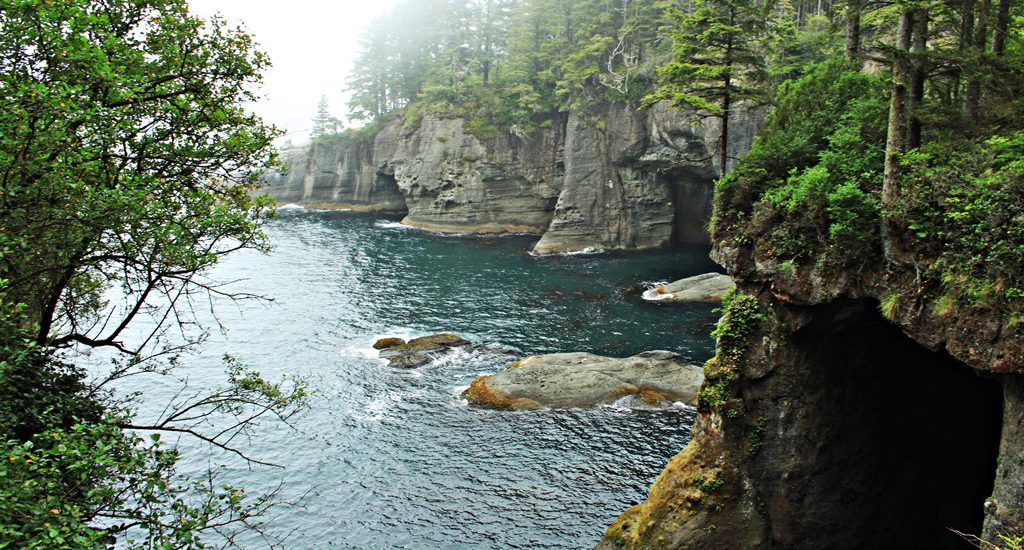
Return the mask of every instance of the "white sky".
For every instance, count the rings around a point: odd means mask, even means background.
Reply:
[[[256,113],[288,132],[287,138],[297,143],[307,140],[312,119],[321,94],[326,94],[334,115],[343,118],[347,115],[347,97],[343,92],[362,30],[372,17],[386,11],[398,0],[275,0],[188,0],[193,12],[206,18],[218,12],[233,24],[242,23],[255,38],[261,49],[270,55],[273,65],[265,76],[263,92],[266,98],[252,108]]]

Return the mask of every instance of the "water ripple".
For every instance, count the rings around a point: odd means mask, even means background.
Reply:
[[[228,260],[213,276],[226,280],[246,278],[239,288],[275,298],[269,307],[253,304],[224,311],[220,318],[229,333],[213,337],[202,354],[185,363],[184,373],[197,380],[215,380],[225,351],[272,377],[294,372],[307,377],[315,393],[309,409],[296,422],[297,431],[274,428],[250,443],[250,453],[287,466],[285,471],[243,468],[226,457],[213,457],[228,466],[228,474],[256,487],[272,487],[284,478],[286,497],[308,493],[301,507],[283,510],[270,521],[273,532],[292,532],[287,545],[296,548],[591,548],[618,513],[641,500],[666,461],[686,444],[695,412],[685,407],[663,412],[604,406],[591,410],[504,412],[469,409],[457,395],[477,376],[505,368],[508,356],[485,352],[459,353],[436,361],[414,372],[388,369],[369,346],[381,335],[409,337],[440,331],[454,331],[476,341],[517,347],[527,353],[583,350],[622,357],[650,349],[669,349],[701,362],[711,355],[710,327],[715,316],[708,306],[662,308],[642,303],[633,286],[642,281],[675,279],[713,269],[702,248],[637,255],[530,257],[528,237],[445,239],[366,215],[287,209],[268,231],[276,249],[270,256],[244,253]],[[144,388],[158,399],[162,388]]]

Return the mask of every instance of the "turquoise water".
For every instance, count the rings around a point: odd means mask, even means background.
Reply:
[[[409,337],[443,331],[455,332],[474,341],[516,347],[525,353],[584,351],[623,357],[654,348],[676,351],[698,363],[710,357],[714,346],[709,334],[716,317],[710,305],[660,306],[640,302],[637,284],[704,273],[715,268],[702,247],[639,254],[544,257],[529,256],[531,237],[451,237],[409,230],[390,219],[350,213],[285,210],[268,229],[275,250],[269,256],[246,252],[227,259],[212,275],[215,280],[235,281],[229,288],[270,296],[272,303],[220,304],[218,319],[223,331],[214,331],[201,354],[186,359],[178,373],[197,387],[213,383],[222,371],[221,356],[228,352],[272,378],[292,372],[306,378],[314,394],[306,411],[293,421],[294,429],[273,426],[243,445],[250,454],[285,467],[249,469],[216,452],[208,456],[210,465],[225,465],[225,475],[258,490],[280,486],[283,498],[296,504],[277,509],[268,519],[268,531],[285,539],[288,548],[586,548],[594,546],[609,523],[625,508],[640,501],[669,458],[686,446],[693,410],[639,411],[606,406],[590,410],[513,412],[468,409],[458,395],[475,377],[503,368],[491,356],[461,352],[411,372],[388,369],[369,346],[380,335]],[[174,389],[169,383],[127,380],[122,390],[145,389],[148,403],[162,403]],[[209,463],[192,459],[184,468],[198,473]]]

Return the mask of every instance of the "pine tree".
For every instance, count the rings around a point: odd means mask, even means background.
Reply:
[[[313,126],[311,132],[311,137],[314,141],[329,136],[336,134],[342,130],[343,126],[340,120],[331,114],[326,96],[322,95],[317,107],[316,115],[313,119]]]
[[[372,20],[364,32],[361,40],[359,53],[355,60],[347,82],[347,88],[352,94],[349,104],[350,118],[357,120],[376,120],[389,111],[389,101],[393,89],[392,58],[393,44],[387,17],[382,16]]]
[[[720,175],[725,175],[728,163],[729,127],[733,112],[739,104],[756,104],[767,100],[768,88],[763,84],[765,75],[765,53],[762,46],[768,40],[770,29],[769,16],[774,5],[769,2],[760,3],[754,0],[695,0],[690,13],[674,9],[668,15],[678,25],[673,33],[674,45],[673,59],[658,70],[660,89],[644,99],[647,106],[662,100],[671,100],[676,107],[695,111],[700,118],[717,118],[720,122],[721,134],[717,148]]]

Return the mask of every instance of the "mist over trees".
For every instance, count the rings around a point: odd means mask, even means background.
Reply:
[[[436,111],[478,113],[507,126],[528,126],[533,118],[562,110],[582,110],[601,100],[637,101],[650,90],[656,76],[656,68],[670,51],[669,42],[660,37],[667,7],[674,3],[630,0],[429,0],[402,2],[367,26],[349,83],[354,96],[350,106],[354,118],[374,120],[418,101]]]

